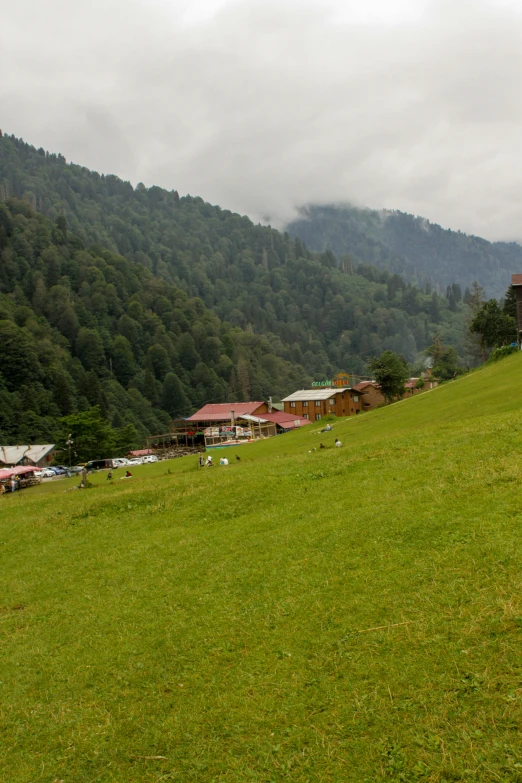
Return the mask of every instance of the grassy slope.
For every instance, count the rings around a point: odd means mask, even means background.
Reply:
[[[517,355],[438,390],[334,426],[345,447],[308,454],[309,448],[334,441],[315,427],[240,450],[242,460],[228,468],[197,471],[193,457],[166,464],[136,468],[133,480],[109,483],[101,476],[92,491],[64,493],[65,481],[3,498],[0,507],[0,771],[0,779],[12,783],[43,782],[276,781],[521,781],[522,620],[520,559],[522,408],[522,357]]]

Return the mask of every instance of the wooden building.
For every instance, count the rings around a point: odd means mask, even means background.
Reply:
[[[516,300],[517,328],[517,341],[519,348],[522,343],[522,274],[512,274],[512,286],[515,294]]]
[[[265,402],[233,402],[229,403],[208,404],[204,406],[199,410],[184,420],[190,424],[197,424],[198,427],[207,427],[222,424],[233,424],[237,418],[244,414],[255,416],[268,412],[268,404]]]
[[[363,409],[366,411],[372,410],[385,404],[385,399],[379,386],[375,380],[371,381],[363,381],[355,386],[354,389],[361,393],[363,400]],[[438,385],[438,380],[431,375],[431,371],[427,373],[423,373],[420,379],[416,377],[409,378],[404,385],[404,397],[406,398],[434,388]],[[424,381],[421,387],[419,380]]]
[[[363,404],[363,410],[367,411],[379,407],[385,403],[385,399],[376,381],[363,381],[354,387],[362,396]]]
[[[405,397],[412,396],[434,388],[438,386],[438,380],[428,374],[424,374],[420,377],[411,377],[405,384]]]
[[[359,414],[363,409],[362,395],[355,388],[347,387],[328,387],[297,391],[283,399],[285,413],[296,415],[297,417],[311,421],[317,421],[328,415],[341,417]]]
[[[197,451],[205,446],[209,434],[206,430],[223,430],[223,438],[227,429],[241,425],[240,419],[243,414],[254,415],[262,414],[269,411],[269,404],[265,402],[235,402],[229,403],[207,404],[186,419],[178,419],[170,422],[170,432],[147,437],[147,447],[162,455],[180,455]],[[220,433],[217,439],[223,439]]]
[[[276,434],[276,428],[274,424],[266,421],[256,421],[256,425],[241,418],[245,416],[254,419],[267,412],[269,408],[268,403],[259,401],[249,402],[213,403],[204,406],[185,420],[186,425],[193,428],[196,433],[204,436],[205,449],[218,448],[239,445],[256,439],[270,437]]]
[[[42,468],[51,464],[55,455],[55,444],[34,445],[26,444],[28,445],[0,446],[0,468],[9,467],[33,465]]]

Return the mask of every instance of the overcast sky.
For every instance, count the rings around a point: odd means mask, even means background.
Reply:
[[[183,0],[0,0],[0,128],[36,145],[65,155],[67,159],[123,178],[178,190],[279,225],[291,218],[300,204],[338,201],[405,210],[448,226],[492,238],[521,239],[520,198],[522,191],[522,0]]]

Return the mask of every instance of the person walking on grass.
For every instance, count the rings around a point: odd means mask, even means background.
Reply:
[[[203,453],[200,452],[198,456],[198,461],[199,467],[204,467],[204,458]]]

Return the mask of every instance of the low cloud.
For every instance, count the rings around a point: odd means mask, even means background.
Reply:
[[[396,208],[423,215],[446,226],[493,238],[522,238],[517,197],[522,188],[520,153],[522,106],[520,101],[522,17],[514,1],[466,0],[416,2],[412,11],[404,0],[397,4],[398,16],[384,13],[356,14],[356,3],[320,0],[300,3],[214,0],[209,6],[181,2],[165,4],[109,0],[80,4],[51,0],[45,6],[36,0],[0,1],[1,17],[5,22],[0,53],[0,127],[90,168],[192,194],[279,226],[293,217],[301,204],[345,201],[375,207]],[[378,12],[381,0],[366,5]]]

